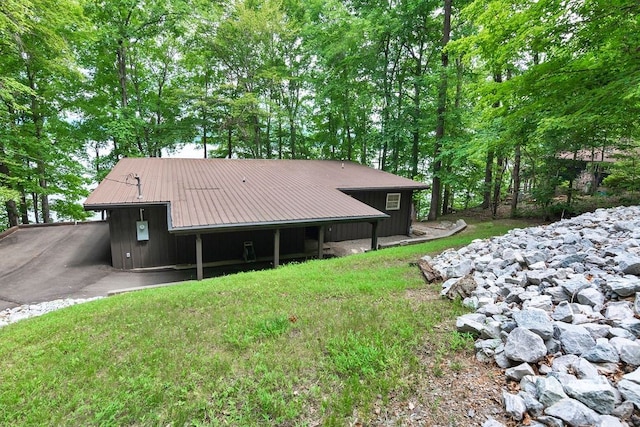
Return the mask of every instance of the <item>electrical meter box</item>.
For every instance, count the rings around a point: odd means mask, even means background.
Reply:
[[[148,221],[137,221],[136,224],[137,240],[140,241],[148,241],[149,239]]]

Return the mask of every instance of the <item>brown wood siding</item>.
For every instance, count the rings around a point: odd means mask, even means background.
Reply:
[[[109,225],[111,240],[112,266],[118,269],[126,269],[168,266],[178,264],[195,264],[195,236],[176,236],[168,232],[166,207],[145,207],[143,214],[149,226],[149,241],[137,242],[136,223],[140,218],[139,208],[114,209],[110,212]],[[257,257],[273,257],[274,230],[255,230],[247,231],[206,234],[202,234],[203,246],[203,262],[243,260],[244,241],[252,241]],[[280,244],[280,255],[290,255],[304,252],[305,229],[301,228],[281,229]],[[125,256],[129,253],[130,257]]]
[[[140,208],[116,209],[110,211],[109,226],[111,241],[112,264],[115,269],[126,269],[152,267],[171,265],[175,263],[175,236],[168,233],[167,214],[166,207],[162,206],[143,207],[143,214],[144,220],[148,221],[149,241],[137,241],[136,222],[140,220]],[[125,256],[129,253],[130,257]]]
[[[363,191],[345,192],[345,193],[362,202],[380,211],[390,215],[390,217],[381,221],[378,228],[378,236],[407,235],[410,229],[411,219],[412,191],[403,190],[387,190],[383,191]],[[371,238],[372,228],[370,223],[366,222],[362,223],[336,224],[326,227],[325,241],[340,241],[367,238]],[[386,210],[386,197],[388,193],[401,193],[400,210]]]

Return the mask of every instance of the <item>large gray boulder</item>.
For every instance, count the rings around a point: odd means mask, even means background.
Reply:
[[[571,305],[568,301],[561,301],[555,308],[551,316],[554,320],[569,323],[573,322],[574,314]]]
[[[526,405],[522,397],[510,393],[503,389],[503,398],[505,410],[509,416],[513,419],[517,421],[521,421],[522,420],[527,409]]]
[[[629,339],[620,337],[614,337],[609,341],[611,345],[618,353],[622,361],[631,365],[636,366],[640,366],[640,345],[637,341],[633,341]]]
[[[640,278],[633,276],[626,276],[622,277],[616,277],[608,278],[606,285],[611,291],[622,297],[630,296],[640,291]]]
[[[618,269],[625,274],[640,275],[640,257],[627,252],[626,252],[616,256],[615,260],[618,264]]]
[[[636,382],[627,379],[623,379],[618,382],[617,387],[618,390],[621,394],[624,399],[633,403],[636,408],[640,409],[640,385]]]
[[[533,363],[542,359],[547,353],[547,349],[542,338],[535,333],[525,328],[520,327],[516,327],[509,335],[505,344],[505,355],[510,359],[514,361]]]
[[[616,391],[608,382],[596,379],[584,379],[568,382],[564,387],[565,392],[571,397],[579,401],[600,414],[609,414],[614,410],[616,402]]]
[[[600,417],[596,412],[577,400],[569,398],[565,398],[557,402],[545,410],[545,414],[561,419],[567,424],[572,427],[579,427],[592,426],[599,422]]]
[[[536,308],[531,308],[513,313],[513,318],[519,327],[527,329],[537,334],[544,340],[550,339],[553,335],[554,329],[552,320],[549,316],[546,311]]]
[[[606,338],[601,338],[596,341],[596,345],[582,354],[583,358],[591,362],[598,363],[618,363],[620,359],[617,351],[609,342]]]
[[[522,363],[522,364],[509,368],[505,370],[505,374],[507,378],[518,382],[522,380],[522,378],[528,375],[534,376],[535,373],[532,367],[527,363]]]
[[[456,327],[457,331],[470,333],[479,337],[484,328],[484,323],[486,319],[485,315],[477,313],[469,313],[464,315],[460,316],[456,319]]]
[[[554,376],[548,376],[546,377],[537,377],[536,384],[536,391],[538,399],[541,403],[547,407],[552,405],[561,400],[567,398],[567,396],[560,382]]]
[[[633,318],[634,314],[631,302],[625,301],[611,301],[606,304],[604,315],[608,320],[623,320],[629,318]]]
[[[566,353],[571,354],[580,355],[593,347],[596,343],[595,341],[587,329],[582,326],[560,322],[555,322],[554,324],[555,330],[554,335],[561,343],[563,349]]]

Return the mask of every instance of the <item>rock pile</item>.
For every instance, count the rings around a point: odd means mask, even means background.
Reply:
[[[49,312],[70,306],[102,298],[103,297],[93,297],[95,298],[81,299],[60,299],[41,303],[31,304],[27,304],[12,308],[8,308],[4,310],[0,311],[0,327],[28,318],[39,316]]]
[[[640,207],[620,207],[591,213],[545,226],[513,230],[505,236],[479,241],[456,251],[450,249],[433,259],[423,259],[431,276],[435,272],[444,279],[442,295],[464,297],[463,303],[476,311],[457,318],[457,331],[470,333],[478,338],[475,345],[477,359],[503,367],[507,379],[503,395],[505,410],[514,420],[530,426],[640,426],[640,294]],[[486,427],[503,425],[495,420],[487,420]]]

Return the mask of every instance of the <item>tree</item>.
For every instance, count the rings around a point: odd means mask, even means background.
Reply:
[[[81,78],[72,53],[72,45],[81,34],[84,21],[80,9],[75,2],[65,1],[54,5],[44,0],[25,2],[25,8],[12,10],[13,3],[9,1],[0,14],[0,30],[3,34],[1,45],[3,61],[0,65],[0,95],[4,107],[0,112],[2,140],[0,144],[0,180],[5,187],[11,188],[19,193],[21,203],[18,210],[13,199],[7,202],[9,222],[15,225],[19,209],[22,222],[29,222],[27,195],[31,195],[31,207],[36,221],[50,222],[52,218],[49,196],[57,192],[71,205],[81,197],[83,181],[75,178],[82,175],[82,169],[77,156],[83,148],[68,131],[71,127],[67,115],[74,97],[73,89]],[[65,14],[58,13],[58,6],[66,10]],[[77,212],[80,219],[86,214]]]
[[[432,173],[431,202],[428,220],[436,220],[440,213],[442,192],[441,179],[440,175],[442,167],[441,153],[443,141],[445,134],[445,118],[447,110],[447,96],[448,80],[447,71],[449,60],[449,56],[446,49],[450,39],[451,27],[451,20],[452,0],[444,0],[443,27],[442,43],[441,64],[442,68],[440,78],[440,83],[438,89],[438,94],[436,116],[435,145],[434,149]]]
[[[118,0],[114,1],[94,0],[86,3],[85,12],[94,25],[92,38],[82,51],[82,60],[91,77],[85,90],[90,95],[83,110],[83,122],[85,126],[96,131],[90,133],[98,150],[108,150],[108,164],[112,164],[123,156],[160,156],[163,149],[171,149],[193,138],[193,133],[185,125],[183,114],[186,98],[177,84],[183,71],[179,68],[182,42],[181,36],[185,31],[189,5],[183,0],[146,1],[130,0]]]

